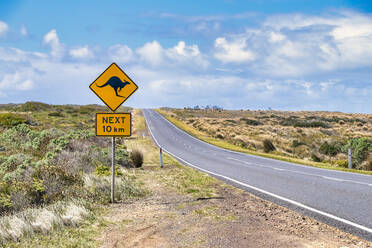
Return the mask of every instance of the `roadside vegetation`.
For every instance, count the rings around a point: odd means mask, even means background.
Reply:
[[[110,139],[94,136],[94,113],[106,111],[104,107],[92,105],[86,106],[55,106],[34,102],[30,103],[0,106],[0,115],[5,114],[6,124],[0,124],[0,246],[9,247],[96,247],[102,245],[106,247],[152,247],[155,243],[161,247],[207,247],[219,245],[223,247],[231,247],[230,237],[235,236],[234,243],[239,247],[245,247],[254,243],[258,247],[270,242],[278,247],[287,247],[295,242],[300,245],[325,244],[351,244],[351,247],[360,247],[363,241],[351,235],[342,233],[315,221],[260,199],[226,184],[204,173],[183,165],[164,152],[164,169],[159,168],[159,151],[149,135],[142,112],[136,109],[120,109],[124,112],[131,111],[133,118],[133,134],[131,138],[117,139],[116,156],[117,160],[115,197],[118,204],[108,204],[110,199]],[[270,238],[262,244],[256,235],[265,232],[270,229]],[[270,153],[276,152],[277,144],[268,142]]]
[[[198,138],[210,143],[224,148],[261,156],[292,162],[321,167],[370,174],[372,170],[372,115],[364,114],[348,114],[337,112],[309,112],[303,111],[299,112],[271,111],[238,111],[203,109],[177,109],[164,108],[157,110],[177,126]],[[347,154],[348,148],[352,148],[352,170],[348,169],[348,159]]]
[[[18,247],[17,243],[30,244],[44,236],[56,232],[64,232],[80,225],[94,220],[101,205],[110,202],[110,162],[109,138],[95,137],[94,128],[94,119],[95,113],[105,111],[104,107],[92,105],[84,106],[57,106],[34,102],[22,104],[0,105],[0,245]],[[130,167],[139,166],[137,159],[134,164],[126,148],[119,139],[119,147],[116,151],[117,162],[115,199],[121,201],[135,197],[140,197],[146,194],[134,176],[123,172]],[[131,109],[122,109],[123,112]]]

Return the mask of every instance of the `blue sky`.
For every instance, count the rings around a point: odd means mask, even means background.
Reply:
[[[0,103],[39,101],[55,104],[77,104],[102,103],[89,89],[88,85],[114,61],[141,87],[125,104],[136,107],[155,107],[164,106],[179,107],[199,105],[217,105],[231,109],[323,110],[334,111],[371,113],[372,99],[372,4],[367,1],[336,0],[332,1],[279,0],[213,1],[19,1],[2,1],[0,3]]]

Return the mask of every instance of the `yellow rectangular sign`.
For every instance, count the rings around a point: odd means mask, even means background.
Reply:
[[[96,135],[99,136],[131,136],[131,114],[129,113],[96,113]]]

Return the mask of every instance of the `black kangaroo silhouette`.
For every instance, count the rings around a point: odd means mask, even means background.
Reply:
[[[105,87],[109,85],[110,86],[115,90],[116,96],[125,98],[124,96],[120,96],[118,93],[118,88],[120,93],[123,87],[130,84],[131,83],[127,81],[123,82],[122,83],[121,79],[115,76],[112,76],[107,82],[101,86],[97,85],[97,87],[101,87],[99,88]]]

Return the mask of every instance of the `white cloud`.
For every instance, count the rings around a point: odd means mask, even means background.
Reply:
[[[5,74],[0,81],[0,90],[19,90],[24,91],[32,89],[34,84],[32,80],[31,80],[26,77],[30,76],[30,72],[29,70],[25,70],[21,67],[21,71],[16,71],[15,73],[11,74]]]
[[[69,53],[71,57],[78,59],[90,59],[94,58],[94,54],[93,53],[89,48],[87,45],[85,46],[79,47],[71,49],[70,49]]]
[[[196,44],[190,45],[185,45],[187,44],[183,41],[179,41],[178,44],[171,48],[167,49],[166,54],[166,56],[170,59],[182,64],[187,64],[190,66],[201,66],[199,67],[204,68],[208,67],[209,63],[205,57],[205,56],[201,54],[199,49],[197,45]]]
[[[133,58],[133,51],[128,46],[120,44],[117,44],[110,47],[109,47],[108,51],[108,55],[112,61],[114,61],[120,63],[126,63],[132,60]]]
[[[153,41],[145,44],[144,46],[137,49],[136,52],[140,57],[144,61],[148,63],[153,66],[162,66],[166,65],[171,67],[178,66],[183,66],[194,67],[205,68],[210,64],[200,52],[198,46],[194,44],[192,45],[186,45],[185,41],[180,41],[173,47],[166,49],[163,48],[157,41]]]
[[[43,43],[51,47],[51,56],[57,59],[61,59],[64,54],[65,48],[64,44],[60,43],[57,33],[55,29],[53,29],[47,33],[43,38]]]
[[[137,54],[139,54],[141,59],[145,61],[154,66],[162,64],[164,52],[162,46],[156,41],[152,41],[154,42],[149,42],[144,45],[143,47],[139,48],[136,50]]]
[[[183,41],[179,41],[177,45],[170,49],[169,50],[169,54],[171,57],[175,54],[176,55],[180,55],[186,57],[190,57],[198,56],[200,53],[199,49],[197,45],[186,46],[185,42]]]
[[[285,39],[285,36],[279,32],[275,32],[273,31],[269,33],[269,40],[272,42],[277,42],[281,41]]]
[[[4,36],[7,32],[9,28],[8,29],[8,24],[2,21],[0,21],[0,37]]]
[[[220,37],[215,40],[214,48],[215,46],[216,50],[214,56],[219,60],[224,63],[241,63],[253,61],[255,59],[255,55],[252,51],[247,48],[246,39],[244,38],[234,38],[230,41],[227,41],[225,37]]]
[[[34,82],[31,80],[26,80],[22,82],[17,85],[16,88],[19,90],[26,91],[24,90],[29,90],[33,88]]]
[[[327,16],[311,16],[296,14],[271,16],[260,26],[255,29],[248,29],[243,33],[217,38],[215,42],[214,56],[223,63],[243,64],[253,61],[250,65],[251,70],[256,74],[269,76],[292,77],[321,74],[325,72],[366,67],[370,67],[372,59],[372,16],[359,13],[346,11]]]
[[[20,34],[23,36],[27,36],[28,35],[28,31],[26,27],[24,26],[26,25],[22,25],[20,29]]]

